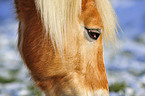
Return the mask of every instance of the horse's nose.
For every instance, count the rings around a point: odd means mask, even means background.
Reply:
[[[102,29],[101,28],[93,29],[89,29],[86,27],[84,27],[85,31],[85,36],[86,34],[85,38],[86,36],[87,40],[92,41],[97,40],[101,34],[102,33]]]

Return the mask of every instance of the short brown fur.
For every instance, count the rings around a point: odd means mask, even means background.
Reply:
[[[64,63],[57,49],[55,50],[49,36],[45,36],[44,32],[45,30],[39,13],[37,12],[34,0],[15,0],[16,7],[19,21],[19,37],[18,44],[19,50],[24,61],[30,71],[33,78],[37,85],[45,92],[47,96],[82,96],[83,90],[89,91],[90,92],[94,92],[100,89],[107,90],[108,93],[108,85],[103,58],[103,45],[102,34],[99,38],[95,43],[96,47],[95,48],[93,47],[94,56],[92,60],[96,63],[92,65],[92,63],[88,62],[83,62],[82,53],[78,51],[82,49],[81,48],[81,42],[83,42],[84,41],[75,42],[76,45],[68,45],[73,47],[69,48],[72,49],[74,48],[79,50],[75,53],[68,51],[70,53],[66,53],[65,61]],[[94,2],[96,1],[92,0],[82,0],[82,11],[81,16],[77,17],[80,18],[80,22],[82,22],[86,27],[91,28],[103,28],[103,25],[99,13],[96,8]],[[94,95],[90,96],[95,96],[95,92]],[[70,49],[66,49],[64,50],[68,50]],[[73,67],[70,65],[74,65]],[[76,38],[71,38],[74,39]],[[102,95],[105,96],[107,95]]]

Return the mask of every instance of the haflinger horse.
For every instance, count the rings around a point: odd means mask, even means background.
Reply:
[[[113,9],[109,0],[15,0],[16,9],[17,17],[19,21],[18,38],[18,47],[22,58],[24,62],[27,66],[31,74],[33,79],[38,87],[48,96],[109,96],[108,82],[107,80],[103,58],[103,40],[105,41],[105,45],[111,45],[115,46],[116,38],[117,40],[116,33],[118,24],[115,13]]]

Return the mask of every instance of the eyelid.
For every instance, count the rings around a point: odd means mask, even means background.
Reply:
[[[96,32],[96,30],[98,34],[98,32],[101,33],[102,33],[102,28],[93,29],[89,29],[86,27],[84,28],[88,31]]]

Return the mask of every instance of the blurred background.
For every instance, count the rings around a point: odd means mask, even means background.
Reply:
[[[119,23],[124,33],[120,33],[120,41],[119,43],[120,47],[118,50],[116,55],[113,55],[113,50],[104,50],[105,64],[109,83],[110,95],[111,96],[145,96],[145,0],[111,0],[112,4],[116,11]],[[15,13],[14,7],[13,0],[0,0],[0,96],[42,96],[38,88],[35,87],[35,85],[31,79],[27,69],[20,58],[20,56],[17,49],[17,33],[18,23],[15,19]]]

